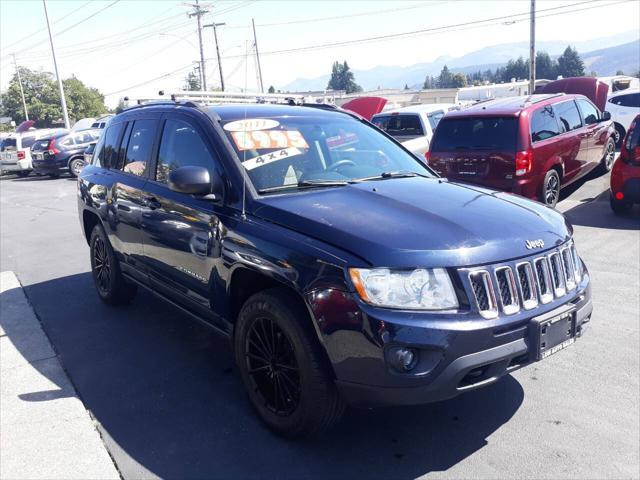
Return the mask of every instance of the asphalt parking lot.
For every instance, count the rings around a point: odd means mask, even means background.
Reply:
[[[492,386],[440,403],[418,407],[349,411],[339,426],[319,439],[298,443],[284,441],[266,431],[252,412],[234,369],[229,347],[212,332],[143,291],[128,308],[110,308],[99,302],[90,277],[88,249],[77,220],[75,180],[67,179],[3,177],[0,181],[1,270],[14,270],[24,286],[27,296],[85,405],[98,424],[104,441],[124,479],[156,476],[170,478],[419,478],[638,478],[640,465],[639,359],[640,291],[640,207],[627,217],[614,217],[608,206],[608,175],[576,186],[558,206],[575,226],[576,244],[592,275],[594,310],[589,330],[575,345],[539,363],[514,373]]]

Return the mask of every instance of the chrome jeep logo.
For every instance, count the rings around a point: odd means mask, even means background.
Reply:
[[[531,250],[532,249],[536,249],[543,248],[544,246],[544,241],[541,239],[536,239],[534,240],[526,240],[525,243],[526,248]]]

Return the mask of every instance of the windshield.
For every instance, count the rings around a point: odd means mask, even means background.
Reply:
[[[517,119],[513,117],[445,117],[438,125],[434,137],[431,150],[435,152],[440,152],[462,150],[483,150],[516,151]]]
[[[254,118],[224,122],[223,127],[257,191],[285,189],[312,183],[324,183],[328,186],[374,177],[389,178],[388,172],[413,173],[426,176],[434,176],[416,158],[370,126],[346,116],[321,116]]]

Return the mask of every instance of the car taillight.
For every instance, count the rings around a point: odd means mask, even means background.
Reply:
[[[431,156],[430,151],[426,151],[425,154],[425,159],[428,164],[430,161]]]
[[[521,151],[516,153],[515,162],[516,176],[520,176],[524,175],[528,173],[532,170],[532,157],[533,155],[531,149],[526,151]]]
[[[18,150],[17,153],[17,159],[20,160],[24,160],[25,158],[25,152],[21,150]]]
[[[49,153],[54,155],[61,152],[57,149],[55,141],[55,139],[51,139],[49,142],[47,149],[48,149]]]

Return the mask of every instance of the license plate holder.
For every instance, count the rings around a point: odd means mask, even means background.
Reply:
[[[576,336],[576,313],[575,306],[568,306],[560,310],[556,310],[547,314],[536,317],[531,321],[531,331],[533,351],[533,359],[537,361],[542,360],[574,343]]]

